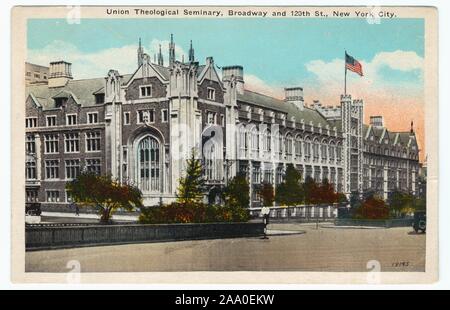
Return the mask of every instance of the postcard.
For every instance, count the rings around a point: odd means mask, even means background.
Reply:
[[[12,184],[12,281],[16,283],[331,283],[431,283],[438,280],[438,226],[437,9],[430,7],[217,7],[17,6],[12,11]]]

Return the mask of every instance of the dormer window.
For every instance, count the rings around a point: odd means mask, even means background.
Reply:
[[[210,100],[214,101],[215,99],[215,89],[211,88],[208,87],[207,90],[207,99]]]
[[[60,97],[56,98],[54,98],[55,104],[55,105],[57,108],[61,107],[67,102],[68,98]]]
[[[140,96],[141,98],[150,97],[152,96],[152,89],[151,85],[143,85],[145,86],[140,86]]]
[[[105,94],[103,93],[98,93],[100,94],[95,94],[95,103],[98,104],[103,104],[105,101]]]

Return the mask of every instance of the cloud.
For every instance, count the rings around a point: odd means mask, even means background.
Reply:
[[[257,92],[280,99],[284,99],[283,89],[270,85],[263,80],[257,76],[252,74],[245,74],[244,78],[245,82],[245,88],[252,91]]]
[[[41,49],[32,49],[28,51],[27,61],[42,65],[48,65],[51,61],[60,60],[64,60],[72,63],[72,73],[76,79],[99,77],[105,76],[110,69],[117,69],[121,74],[133,73],[137,68],[137,51],[138,45],[129,45],[105,49],[92,53],[85,53],[79,50],[75,45],[62,41],[56,40]],[[154,39],[147,44],[143,44],[144,50],[153,60],[154,54],[158,53],[160,43],[165,63],[168,63],[168,47],[169,41]],[[177,45],[175,51],[176,58],[181,60],[182,55],[187,55],[185,51]]]
[[[423,58],[419,56],[414,52],[398,50],[393,52],[381,52],[375,55],[371,61],[360,61],[362,65],[364,76],[360,77],[352,72],[347,72],[347,85],[350,93],[362,91],[369,92],[378,92],[383,91],[388,92],[395,96],[403,95],[406,93],[418,95],[423,91],[422,81],[423,65]],[[310,89],[320,88],[320,93],[324,91],[328,93],[333,92],[337,95],[343,92],[344,84],[344,59],[335,59],[329,62],[321,60],[314,60],[307,63],[305,67],[312,75],[311,79],[307,82]],[[411,73],[418,72],[418,75],[412,75],[407,78],[400,78],[394,79],[383,71],[386,68],[403,73]]]

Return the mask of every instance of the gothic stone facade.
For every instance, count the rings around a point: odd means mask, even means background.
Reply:
[[[302,87],[285,88],[285,99],[281,100],[246,90],[242,65],[222,67],[222,79],[218,75],[212,56],[202,65],[195,60],[192,44],[187,62],[175,60],[173,38],[170,43],[169,64],[165,67],[162,52],[152,61],[139,45],[137,67],[135,73],[123,75],[111,69],[106,77],[73,81],[70,64],[62,61],[51,63],[47,84],[27,86],[26,99],[26,201],[41,201],[44,210],[53,210],[66,206],[71,201],[70,194],[65,191],[65,184],[84,169],[134,183],[142,190],[145,206],[174,201],[179,178],[184,174],[186,159],[193,150],[203,160],[206,180],[210,189],[224,185],[233,176],[240,172],[246,173],[249,181],[252,206],[259,207],[258,188],[262,182],[281,183],[287,163],[294,164],[304,178],[311,177],[318,181],[328,179],[338,191],[346,193],[374,190],[385,197],[396,188],[415,193],[417,189],[417,175],[419,170],[418,149],[414,131],[392,132],[383,127],[382,117],[372,117],[370,125],[363,125],[364,101],[342,94],[339,107],[325,107],[316,101],[309,107],[304,104]]]

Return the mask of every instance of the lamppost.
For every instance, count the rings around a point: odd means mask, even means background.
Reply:
[[[263,222],[265,226],[264,227],[264,237],[261,239],[269,239],[267,235],[267,226],[269,221],[269,217],[270,209],[269,207],[264,207],[261,209],[261,213],[263,216]]]

